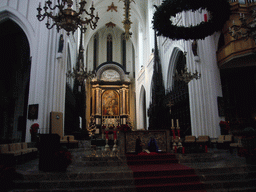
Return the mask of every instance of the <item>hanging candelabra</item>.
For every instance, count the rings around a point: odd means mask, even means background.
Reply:
[[[84,80],[88,80],[90,81],[95,75],[96,74],[92,71],[87,72],[87,67],[84,67],[84,50],[82,44],[82,40],[83,34],[81,30],[80,42],[79,51],[79,52],[77,64],[77,69],[73,68],[73,72],[69,71],[67,73],[67,77],[71,77],[78,80],[81,83],[79,84],[83,84]]]
[[[178,73],[177,69],[174,77],[173,75],[174,80],[177,81],[184,81],[187,85],[191,80],[196,79],[196,80],[201,78],[201,74],[197,72],[199,71],[195,70],[195,73],[188,72],[188,68],[186,67],[186,63],[184,69],[185,70],[181,70],[181,73]],[[184,56],[186,56],[186,52],[185,51]]]
[[[130,3],[132,2],[136,3],[135,2],[134,0],[120,0],[118,1],[123,1],[125,6],[124,7],[125,12],[124,14],[125,18],[122,22],[124,25],[125,32],[124,35],[126,40],[129,40],[130,36],[131,38],[132,33],[130,31],[131,26],[132,22],[130,20],[130,16],[131,16],[130,12],[131,8],[130,7]]]
[[[51,29],[56,25],[58,33],[60,29],[62,29],[66,30],[69,36],[70,32],[74,33],[78,27],[84,32],[87,30],[86,25],[89,25],[92,30],[93,28],[93,30],[97,27],[97,23],[99,19],[98,14],[94,15],[94,11],[95,9],[92,2],[92,5],[90,9],[90,12],[88,12],[84,9],[85,5],[87,2],[85,0],[81,0],[80,5],[79,11],[77,13],[76,11],[72,9],[73,4],[73,0],[57,0],[57,4],[54,6],[52,6],[53,2],[51,0],[47,0],[44,7],[42,9],[41,7],[41,3],[39,3],[39,7],[37,8],[38,12],[38,13],[37,17],[39,21],[43,21],[47,16],[47,20],[46,25],[47,29]],[[52,15],[54,10],[58,10],[56,15]],[[83,17],[84,13],[89,16],[84,18]],[[53,22],[50,25],[50,20],[51,18]],[[41,13],[42,10],[44,10],[44,13]],[[49,10],[50,12],[47,11]]]
[[[229,33],[233,38],[238,39],[240,37],[242,37],[246,39],[244,40],[248,40],[248,38],[252,38],[255,42],[256,45],[256,10],[253,10],[252,16],[253,20],[250,22],[246,19],[244,14],[240,13],[240,19],[241,23],[240,25],[236,25],[234,20],[233,19],[233,24],[230,28],[229,26]]]

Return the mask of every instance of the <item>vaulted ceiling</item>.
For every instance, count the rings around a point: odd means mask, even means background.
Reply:
[[[105,25],[109,23],[111,24],[115,24],[114,28],[115,27],[116,27],[124,31],[124,27],[122,22],[125,18],[124,13],[125,13],[124,6],[124,0],[87,0],[87,11],[93,2],[95,8],[95,12],[98,12],[100,18],[98,22],[97,27],[95,30],[88,30],[86,34],[85,35],[85,42],[88,42],[92,35],[103,28],[107,26]],[[131,38],[133,42],[136,41],[136,34],[137,34],[139,30],[145,29],[146,25],[146,20],[148,5],[148,0],[130,0],[130,8],[131,6],[130,15],[130,20],[132,23],[130,31],[134,36]]]

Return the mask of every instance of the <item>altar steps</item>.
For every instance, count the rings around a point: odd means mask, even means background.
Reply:
[[[242,191],[240,192],[251,191],[256,191],[256,166],[249,165],[245,163],[245,158],[239,157],[235,154],[231,155],[227,150],[211,150],[207,153],[195,154],[182,154],[184,155],[178,154],[177,156],[181,164],[194,168],[196,175],[198,175],[205,188],[209,192],[222,192],[231,191],[235,192]]]
[[[128,167],[125,159],[114,157],[95,157],[100,154],[100,152],[90,156],[93,151],[85,151],[81,149],[76,149],[73,153],[75,161],[68,167],[67,173],[50,173],[38,171],[38,159],[23,165],[18,165],[19,172],[24,173],[24,180],[15,180],[15,189],[11,190],[11,192],[25,192],[32,191],[44,192],[48,191],[77,192],[83,191],[88,192],[135,192],[136,190],[135,184],[142,185],[146,184],[143,179],[134,180],[133,173]],[[174,154],[180,164],[193,168],[197,177],[188,173],[185,178],[181,178],[180,183],[185,183],[189,186],[190,181],[200,181],[202,187],[209,192],[252,192],[256,191],[256,166],[248,166],[246,163],[244,158],[238,157],[235,154],[231,155],[227,150],[215,150],[209,149],[208,153],[182,154]],[[169,178],[163,174],[159,174],[159,183],[161,179],[167,183]],[[133,164],[133,161],[136,161],[137,156],[129,157],[127,160],[127,164]],[[179,176],[174,177],[174,183],[178,182]],[[161,187],[155,186],[156,191],[160,191]],[[176,172],[172,172],[169,176],[173,176]],[[166,156],[171,159],[175,156]],[[156,159],[161,157],[154,156]],[[178,186],[176,190],[180,191]],[[186,187],[183,186],[184,192]],[[146,177],[150,177],[149,173]],[[154,182],[158,182],[157,178]],[[199,192],[199,188],[195,191]],[[176,163],[168,163],[172,164]]]

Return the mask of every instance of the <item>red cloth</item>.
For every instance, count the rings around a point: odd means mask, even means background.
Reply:
[[[175,130],[172,130],[174,139],[176,138],[175,134]]]
[[[109,131],[105,131],[106,137],[106,139],[109,139],[108,135]]]
[[[180,130],[177,130],[178,134],[178,137],[180,137]]]
[[[204,21],[207,22],[208,21],[207,14],[204,14]]]
[[[113,131],[114,135],[114,140],[118,139],[117,138],[117,131]]]
[[[158,155],[158,153],[156,152],[149,152],[151,153],[144,152],[140,152],[142,153],[138,153],[138,155]]]

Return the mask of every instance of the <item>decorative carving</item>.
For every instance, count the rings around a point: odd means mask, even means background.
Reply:
[[[117,12],[118,12],[117,9],[117,5],[116,7],[112,1],[112,3],[109,7],[108,5],[107,13],[109,11],[113,12],[113,10]]]
[[[101,76],[101,80],[104,81],[112,81],[110,82],[116,81],[120,81],[121,79],[120,74],[115,70],[110,69],[105,71],[104,71]]]
[[[112,22],[110,22],[105,24],[107,28],[112,27],[113,28],[117,25]]]

